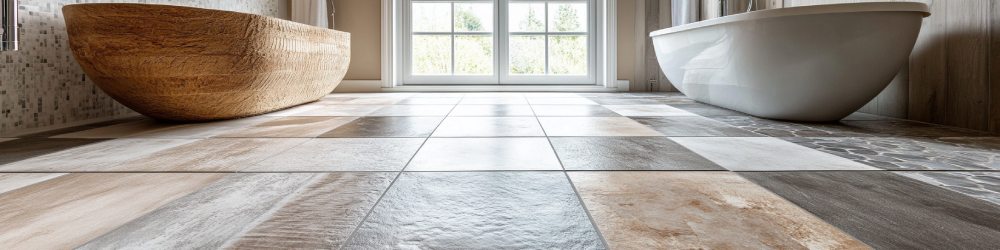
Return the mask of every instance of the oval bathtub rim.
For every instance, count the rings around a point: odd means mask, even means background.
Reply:
[[[803,15],[868,12],[919,12],[923,13],[923,17],[927,17],[931,15],[929,7],[927,4],[919,2],[867,2],[865,3],[854,3],[815,5],[771,9],[755,11],[700,21],[650,32],[649,36],[653,37],[706,27],[729,23],[772,18]]]

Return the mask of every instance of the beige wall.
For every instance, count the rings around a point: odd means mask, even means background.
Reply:
[[[628,81],[634,83],[635,68],[636,60],[636,35],[635,29],[636,21],[634,17],[636,8],[637,0],[618,0],[618,5],[617,14],[619,18],[617,25],[617,30],[618,34],[617,41],[617,71],[618,79]]]

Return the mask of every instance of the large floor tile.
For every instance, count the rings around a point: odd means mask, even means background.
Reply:
[[[365,216],[392,181],[397,173],[383,172],[371,173],[334,173],[324,174],[316,178],[306,187],[273,212],[269,214],[258,224],[235,240],[229,247],[240,249],[333,249],[342,245],[357,226],[361,223]]]
[[[842,121],[842,123],[848,126],[864,129],[876,133],[894,136],[913,137],[956,137],[979,136],[996,136],[996,134],[968,129],[931,124],[904,120],[879,120],[877,121]]]
[[[126,115],[120,118],[102,122],[99,122],[76,126],[58,129],[42,131],[40,132],[15,136],[19,138],[47,138],[58,135],[67,134],[99,128],[119,124],[139,121],[149,119],[136,114],[134,115]]]
[[[846,159],[775,138],[765,137],[672,137],[673,140],[708,159],[732,171],[796,171],[819,170],[879,170],[873,167]]]
[[[523,96],[530,98],[577,98],[584,97],[579,93],[556,92],[531,92],[527,93],[523,93]]]
[[[305,109],[299,112],[288,113],[286,116],[366,116],[377,110],[387,107],[389,105],[321,105],[311,109]]]
[[[451,105],[458,104],[461,98],[452,98],[430,97],[412,97],[403,100],[396,104],[419,105]]]
[[[597,103],[587,98],[580,97],[562,98],[540,97],[528,97],[527,100],[529,104],[534,105],[597,105]]]
[[[81,131],[52,136],[52,138],[123,138],[142,133],[146,133],[164,129],[168,129],[186,126],[191,126],[191,124],[182,124],[164,123],[149,119],[144,119],[135,121],[117,124]]]
[[[275,206],[294,194],[319,174],[307,174],[270,173],[266,174],[232,174],[192,194],[171,202],[118,228],[88,242],[77,249],[219,249],[231,239],[254,226],[259,218],[269,212]]]
[[[5,249],[70,249],[111,231],[164,205],[198,190],[221,178],[222,174],[158,173],[78,173],[63,176],[40,183],[4,193],[0,197],[0,233],[0,246]],[[163,232],[161,227],[154,235],[158,235]]]
[[[534,116],[532,109],[529,105],[457,105],[448,116],[477,117],[499,117],[522,116]]]
[[[841,123],[798,123],[765,119],[747,116],[720,116],[711,118],[742,129],[764,135],[775,137],[861,137],[884,136],[862,128],[851,126]]]
[[[633,119],[654,129],[667,136],[685,137],[690,136],[738,137],[759,137],[763,135],[751,132],[720,122],[708,118],[697,116],[675,116],[671,117],[633,117]]]
[[[623,116],[655,117],[668,116],[696,116],[698,115],[667,105],[659,104],[661,105],[605,105],[603,106]]]
[[[546,136],[535,117],[447,117],[435,131],[432,136],[435,137],[517,137]]]
[[[622,97],[598,97],[589,99],[596,102],[602,105],[654,105],[663,104],[662,102],[649,98],[641,97],[637,98],[633,97],[632,98]]]
[[[418,152],[406,169],[408,171],[466,171],[489,170],[563,170],[551,146],[546,138],[430,138]]]
[[[468,95],[461,100],[460,104],[465,105],[528,105],[527,99],[521,96],[501,97],[473,97]]]
[[[617,117],[621,115],[602,106],[596,105],[532,105],[531,107],[536,115],[540,117]]]
[[[662,136],[664,135],[651,128],[626,117],[538,117],[540,122],[545,131],[548,136]]]
[[[334,129],[319,136],[320,137],[338,137],[342,138],[361,137],[429,137],[445,117],[413,117],[391,116],[389,117],[362,117]]]
[[[173,126],[146,132],[139,133],[128,136],[128,138],[153,138],[176,139],[194,139],[207,138],[235,130],[243,129],[243,128],[270,121],[279,118],[272,116],[259,116],[239,119],[211,122],[186,124],[181,126]]]
[[[872,114],[857,112],[856,112],[842,119],[844,121],[870,121],[893,120],[898,120],[898,118],[895,118],[891,117]]]
[[[612,248],[627,249],[865,249],[866,245],[782,198],[732,173],[726,172],[570,172],[570,176],[595,221]]]
[[[161,151],[148,156],[138,158],[112,168],[117,171],[239,171],[270,157],[309,140],[305,138],[214,138],[212,139],[205,139]]]
[[[448,114],[455,105],[390,105],[372,112],[367,116],[447,116]]]
[[[17,172],[72,172],[83,171],[87,172],[118,171],[114,167],[136,159],[149,156],[161,151],[191,143],[197,141],[193,139],[115,139],[69,149],[0,166],[0,171]]]
[[[391,105],[396,104],[402,101],[407,98],[401,97],[356,97],[356,98],[343,102],[343,104],[358,105]]]
[[[0,173],[0,194],[15,190],[38,183],[59,177],[68,174],[66,173]]]
[[[670,106],[690,112],[698,115],[707,117],[720,116],[746,116],[746,114],[736,111],[714,106],[706,104],[698,103],[680,103],[678,104],[670,104]]]
[[[303,143],[254,165],[242,169],[242,171],[377,171],[400,171],[413,156],[424,141],[422,138],[319,138]]]
[[[953,191],[967,195],[971,197],[993,203],[1000,206],[1000,172],[952,172],[930,171],[911,171],[909,172],[894,172],[904,176]]]
[[[25,138],[23,139],[13,140],[4,142],[0,142],[0,165],[23,160],[39,156],[44,155],[82,146],[106,141],[106,139],[70,139],[48,138]]]
[[[222,134],[216,137],[249,138],[280,138],[285,137],[292,138],[296,137],[307,138],[315,137],[357,119],[357,117],[330,117],[305,116],[301,117],[284,117],[272,120],[241,129]]]
[[[893,170],[1000,170],[1000,138],[960,138],[930,139],[887,137],[837,138],[828,137],[826,138],[783,138],[797,144],[884,169]]]
[[[551,138],[551,142],[566,170],[726,170],[721,167],[665,137],[559,137]]]
[[[452,249],[604,249],[603,243],[563,173],[554,172],[424,173],[404,172],[385,195],[344,249],[382,249],[386,248],[427,249],[445,248]]]
[[[768,172],[740,173],[745,177],[783,197],[877,249],[993,249],[1000,244],[1000,207],[889,172],[868,172]]]

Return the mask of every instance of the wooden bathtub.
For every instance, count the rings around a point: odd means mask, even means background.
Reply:
[[[262,114],[317,100],[333,91],[344,77],[350,61],[350,34],[270,17],[226,11],[151,4],[74,4],[63,7],[72,51],[83,69],[96,85],[116,100],[137,112],[157,119],[175,121],[204,121],[237,118]]]

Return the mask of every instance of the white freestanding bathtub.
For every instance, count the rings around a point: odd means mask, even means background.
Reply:
[[[833,121],[841,119],[859,109],[883,90],[905,64],[917,38],[923,17],[929,16],[927,4],[911,2],[879,2],[808,6],[765,10],[728,16],[659,30],[650,34],[660,66],[669,80],[683,93],[696,100],[766,118],[801,121]]]

